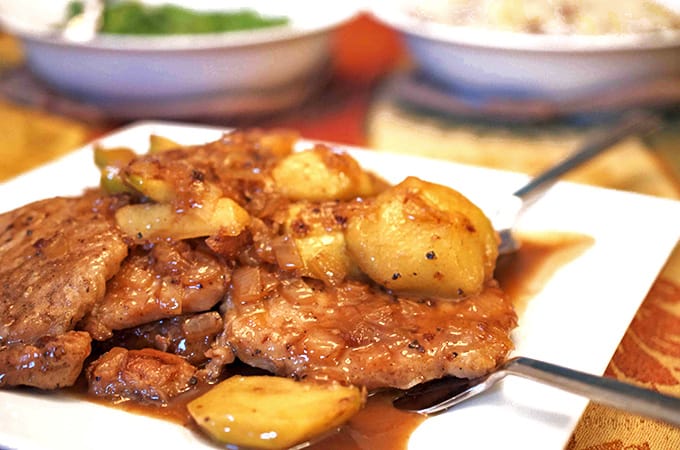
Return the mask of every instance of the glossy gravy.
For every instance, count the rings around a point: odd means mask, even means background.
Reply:
[[[496,276],[501,286],[512,299],[520,316],[527,303],[549,280],[555,271],[575,258],[592,244],[592,238],[583,235],[558,233],[522,236],[522,248],[514,254],[502,257],[497,263]],[[392,396],[388,391],[370,397],[365,408],[355,416],[337,433],[333,434],[309,447],[313,449],[364,450],[385,450],[406,449],[409,437],[418,425],[425,420],[425,416],[395,409],[391,403]],[[194,430],[199,439],[206,439],[195,425],[186,408],[187,403],[208,390],[210,386],[200,386],[188,393],[175,398],[162,408],[154,406],[126,402],[115,405],[86,395],[87,387],[84,382],[75,389],[88,400],[123,409],[130,412],[157,417],[171,421]],[[236,374],[251,374],[256,370],[240,364],[232,364],[229,371],[225,376]]]
[[[595,242],[592,237],[574,233],[554,233],[533,234],[529,236],[519,236],[522,243],[521,250],[513,254],[500,257],[497,262],[495,276],[503,290],[512,300],[517,314],[521,316],[527,304],[548,282],[554,273],[560,268],[576,258]]]

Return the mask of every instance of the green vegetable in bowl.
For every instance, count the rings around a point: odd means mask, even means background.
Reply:
[[[255,11],[247,9],[226,12],[210,11],[197,11],[174,5],[168,4],[155,6],[147,5],[134,1],[111,2],[107,1],[103,12],[100,32],[112,34],[159,35],[210,33],[245,30],[283,25],[290,21],[287,17],[280,16],[270,17],[264,16]],[[69,6],[67,14],[70,18],[82,11],[82,2],[72,2]]]
[[[67,6],[67,13],[66,11],[67,20],[84,13],[85,8],[83,2],[79,1],[72,1],[74,2],[70,2]]]

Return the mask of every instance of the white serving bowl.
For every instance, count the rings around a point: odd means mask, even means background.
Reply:
[[[158,116],[183,116],[182,105],[190,105],[192,114],[202,103],[223,100],[226,104],[223,109],[229,110],[228,102],[235,100],[236,106],[257,110],[276,109],[298,102],[323,75],[329,64],[330,52],[330,31],[355,14],[356,10],[350,3],[330,4],[298,0],[284,2],[259,0],[243,1],[171,1],[175,4],[203,10],[229,10],[247,7],[266,15],[287,16],[291,22],[286,25],[252,30],[220,33],[161,36],[99,35],[89,41],[77,42],[67,39],[55,25],[63,21],[65,8],[69,0],[1,0],[0,5],[0,25],[21,39],[29,69],[48,85],[74,99],[93,104],[134,118],[143,114]],[[144,3],[169,3],[148,0]]]
[[[574,35],[538,34],[494,30],[450,25],[420,18],[408,13],[418,2],[376,0],[371,12],[381,21],[402,33],[406,44],[416,64],[434,79],[455,89],[483,95],[545,99],[563,101],[585,96],[600,90],[653,79],[680,75],[680,30],[669,29],[653,32],[634,34]]]

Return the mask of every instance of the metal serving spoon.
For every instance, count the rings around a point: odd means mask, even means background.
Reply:
[[[492,220],[495,228],[499,233],[501,241],[499,245],[499,255],[511,253],[517,250],[520,244],[513,235],[513,229],[520,214],[529,206],[538,199],[563,175],[593,158],[611,147],[628,136],[647,134],[658,129],[661,125],[660,120],[651,113],[636,111],[627,115],[614,127],[590,138],[570,156],[535,177],[513,194],[510,201],[504,204]]]
[[[471,380],[449,377],[425,383],[405,391],[393,401],[395,407],[424,414],[438,413],[479,394],[489,389],[496,383],[507,375],[516,375],[556,387],[575,394],[584,396],[598,403],[669,423],[680,427],[680,398],[665,395],[658,392],[609,378],[597,376],[526,357],[516,357],[509,360],[495,371],[483,377]]]

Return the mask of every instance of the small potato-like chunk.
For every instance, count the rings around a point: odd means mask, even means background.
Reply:
[[[171,202],[176,196],[174,189],[167,181],[161,179],[147,178],[138,174],[128,174],[125,178],[125,183],[133,188],[133,189],[147,197],[157,202]]]
[[[207,205],[203,208],[190,210],[180,214],[175,209],[170,203],[154,203],[127,205],[116,211],[115,216],[118,225],[128,236],[147,239],[169,237],[179,240],[214,235],[219,232],[226,235],[235,236],[241,233],[250,222],[250,216],[243,208],[231,199],[224,197],[219,199],[212,205]]]
[[[399,294],[454,298],[477,294],[481,291],[486,281],[492,278],[498,251],[497,236],[489,220],[480,209],[460,193],[450,188],[409,177],[401,183],[377,196],[364,214],[351,216],[346,230],[347,246],[360,268],[374,281]]]
[[[358,163],[348,154],[334,151],[326,146],[318,146],[310,150],[291,154],[280,161],[274,168],[272,174],[277,188],[282,194],[291,199],[296,200],[322,201],[327,200],[347,200],[353,197],[375,195],[384,185],[376,177],[363,170]]]
[[[181,147],[181,145],[174,141],[166,137],[155,134],[151,134],[149,137],[149,153],[157,153],[169,150],[176,149]]]
[[[99,168],[102,169],[108,166],[115,165],[119,167],[123,166],[133,159],[136,155],[132,149],[125,147],[104,148],[99,146],[95,146],[93,153],[95,165]]]
[[[217,385],[205,394],[190,402],[187,407],[195,422],[218,442],[251,448],[274,449],[287,448],[323,434],[341,425],[361,409],[365,401],[365,392],[356,387],[336,384],[318,384],[297,382],[291,379],[269,376],[234,376]]]
[[[352,260],[347,252],[344,235],[341,231],[333,231],[323,234],[313,235],[294,239],[294,243],[297,249],[303,263],[303,267],[301,271],[301,275],[310,277],[321,280],[329,284],[333,284],[343,281],[352,270],[353,268]]]
[[[285,233],[290,236],[303,265],[299,269],[299,275],[315,278],[332,285],[342,281],[349,276],[355,276],[360,272],[350,255],[347,249],[343,227],[346,217],[341,211],[336,211],[336,203],[320,203],[298,202],[289,206],[285,223]]]
[[[292,153],[296,142],[301,138],[298,132],[290,129],[279,129],[277,130],[271,130],[261,134],[257,139],[258,145],[269,150],[274,155],[281,158]]]
[[[131,161],[136,155],[132,149],[124,147],[106,148],[96,146],[94,149],[94,160],[101,173],[100,184],[105,192],[112,194],[127,192],[133,192],[133,189],[125,183],[120,170]]]

